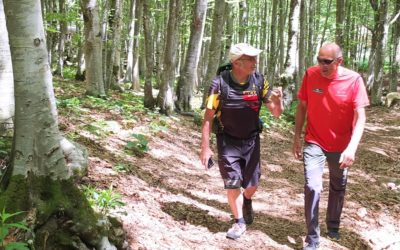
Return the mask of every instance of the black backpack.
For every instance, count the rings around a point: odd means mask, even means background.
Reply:
[[[230,86],[223,78],[223,74],[228,74],[224,72],[232,69],[232,64],[229,62],[223,64],[218,68],[217,72],[217,76],[219,79],[219,96],[220,100],[213,119],[213,133],[218,134],[223,133],[223,125],[219,118],[218,119],[217,114],[221,109],[223,103],[227,100]],[[262,105],[262,93],[264,85],[264,77],[260,73],[256,72],[254,74],[256,78],[255,84],[257,88],[256,89],[260,107],[259,113]],[[261,133],[263,128],[263,122],[259,118],[259,133]]]

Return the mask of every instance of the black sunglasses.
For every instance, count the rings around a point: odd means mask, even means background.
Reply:
[[[336,59],[337,58],[333,59],[329,60],[330,59],[321,59],[318,57],[317,56],[317,60],[319,64],[328,65],[329,65],[335,61]]]

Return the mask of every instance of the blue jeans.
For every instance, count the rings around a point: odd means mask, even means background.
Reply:
[[[340,222],[340,218],[342,211],[347,180],[347,169],[340,169],[339,159],[340,159],[341,152],[327,152],[317,145],[309,143],[305,143],[303,152],[304,162],[304,168],[305,184],[304,188],[305,200],[305,214],[307,229],[307,233],[306,242],[311,243],[319,243],[320,232],[318,220],[319,212],[319,205],[320,195],[323,188],[323,171],[326,161],[328,162],[329,172],[329,192],[328,205],[326,217],[326,223],[328,228],[339,228]]]

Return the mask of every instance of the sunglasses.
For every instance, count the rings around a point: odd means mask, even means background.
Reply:
[[[333,59],[329,60],[330,59],[322,59],[318,57],[317,56],[317,60],[319,64],[325,65],[329,65],[335,61],[336,59],[337,58]]]

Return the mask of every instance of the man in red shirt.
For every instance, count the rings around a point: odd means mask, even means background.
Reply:
[[[320,233],[318,221],[319,200],[323,182],[322,178],[324,165],[328,161],[329,173],[329,194],[326,221],[328,230],[327,236],[335,240],[340,240],[339,228],[347,180],[348,167],[352,165],[355,159],[355,154],[363,132],[366,118],[365,113],[365,107],[369,105],[368,96],[362,78],[358,73],[340,66],[343,61],[341,48],[336,44],[328,43],[320,48],[317,59],[319,65],[307,68],[298,96],[298,101],[293,148],[293,153],[296,159],[300,159],[303,153],[305,182],[305,214],[307,229],[306,245],[305,249],[318,249]],[[303,152],[301,138],[305,117],[307,118]]]

